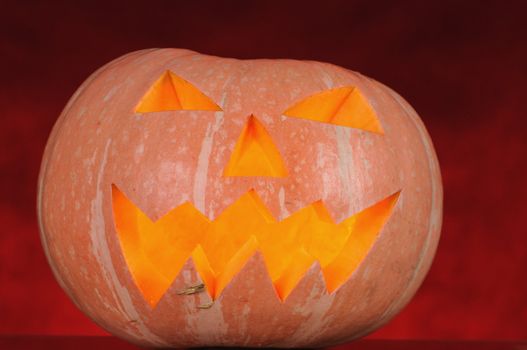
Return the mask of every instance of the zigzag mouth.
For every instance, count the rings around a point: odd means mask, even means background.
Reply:
[[[216,219],[210,220],[190,203],[186,202],[173,209],[156,221],[151,220],[114,185],[112,185],[112,199],[114,220],[122,251],[130,272],[138,288],[151,307],[155,307],[177,276],[188,259],[192,258],[209,295],[214,300],[218,298],[224,289],[250,258],[258,251],[262,254],[270,278],[280,301],[285,300],[315,261],[320,264],[328,292],[333,293],[349,278],[370,250],[397,202],[399,191],[337,224],[331,217],[321,199],[299,210],[281,221],[276,220],[254,190],[250,190],[225,209]]]

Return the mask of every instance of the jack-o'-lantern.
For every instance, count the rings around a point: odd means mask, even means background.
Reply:
[[[75,304],[98,324],[117,336],[147,346],[251,346],[302,347],[332,344],[360,337],[388,321],[408,302],[424,278],[434,254],[441,226],[442,192],[438,165],[431,141],[416,113],[400,96],[382,84],[354,72],[324,63],[287,60],[237,60],[207,56],[185,50],[162,49],[134,52],[112,62],[94,73],[72,97],[53,129],[47,145],[40,173],[38,207],[42,242],[56,278]]]

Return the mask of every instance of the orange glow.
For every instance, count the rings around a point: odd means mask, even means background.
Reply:
[[[138,113],[144,113],[164,111],[187,110],[198,110],[221,111],[222,109],[193,85],[187,81],[179,77],[170,71],[166,71],[152,86],[143,97],[137,106],[135,111]]]
[[[251,114],[236,144],[230,159],[224,171],[224,176],[258,176],[281,177],[287,176],[287,171],[281,156],[270,135],[261,123]]]
[[[361,92],[355,87],[348,86],[329,90],[318,93],[308,97],[286,110],[283,114],[290,117],[300,118],[365,130],[377,133],[383,134],[383,130],[375,112]]]
[[[264,259],[271,280],[280,299],[285,300],[315,261],[320,263],[328,291],[333,292],[347,280],[367,255],[396,203],[399,193],[394,194],[336,225],[321,201],[315,202],[279,222],[272,215],[253,189],[249,191],[229,206],[214,220],[210,221],[189,203],[181,204],[154,223],[113,185],[112,190],[114,219],[124,257],[135,282],[149,304],[154,307],[176,277],[187,259],[192,258],[210,296],[215,300],[233,278],[243,267],[251,256],[260,251]]]
[[[119,235],[121,246],[127,263],[136,283],[149,303],[154,306],[168,288],[196,247],[209,224],[209,220],[189,203],[185,203],[172,210],[154,223],[137,207],[121,193],[116,186],[112,186],[112,193],[115,225]]]

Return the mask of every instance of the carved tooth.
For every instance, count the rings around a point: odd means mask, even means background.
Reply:
[[[289,295],[315,261],[314,257],[307,253],[305,249],[301,248],[292,253],[292,260],[276,281],[273,282],[278,295],[282,301],[286,300]]]
[[[340,287],[353,273],[364,259],[372,247],[379,235],[383,226],[391,214],[392,210],[396,203],[399,196],[399,191],[367,208],[345,220],[338,225],[341,227],[345,227],[350,233],[348,238],[340,252],[332,261],[323,268],[324,275],[328,291],[331,293]]]
[[[284,302],[287,305],[297,305],[301,302],[306,303],[314,302],[315,300],[319,300],[321,296],[328,294],[321,266],[318,261],[314,261],[301,277]],[[307,310],[311,308],[306,308]]]
[[[177,308],[190,301],[194,302],[197,305],[202,302],[206,302],[211,300],[206,293],[201,293],[198,291],[204,291],[205,285],[198,272],[195,261],[191,256],[186,261],[183,267],[157,305],[157,307],[170,308]]]
[[[219,296],[218,301],[223,304],[227,300],[235,299],[246,302],[250,299],[252,302],[256,299],[267,300],[266,304],[270,303],[276,306],[280,304],[272,282],[268,274],[264,258],[260,251],[256,251],[248,260],[246,264],[242,268],[232,279],[228,285],[224,288],[223,293]]]
[[[216,286],[214,296],[213,298],[216,299],[221,293],[228,284],[232,281],[233,277],[237,275],[247,262],[255,253],[258,247],[258,243],[255,237],[251,236],[247,242],[242,246],[230,260],[222,271],[217,277],[216,282]]]

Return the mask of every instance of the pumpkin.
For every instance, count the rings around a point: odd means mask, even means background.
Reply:
[[[56,279],[79,309],[110,333],[140,345],[166,347],[231,346],[313,347],[344,342],[368,334],[392,318],[412,298],[431,264],[440,233],[442,210],[442,190],[438,163],[430,138],[415,111],[397,94],[380,83],[354,72],[326,63],[285,60],[238,60],[208,56],[181,49],[155,49],[130,53],[97,70],[73,95],[54,127],[46,147],[39,178],[38,211],[42,243]]]

